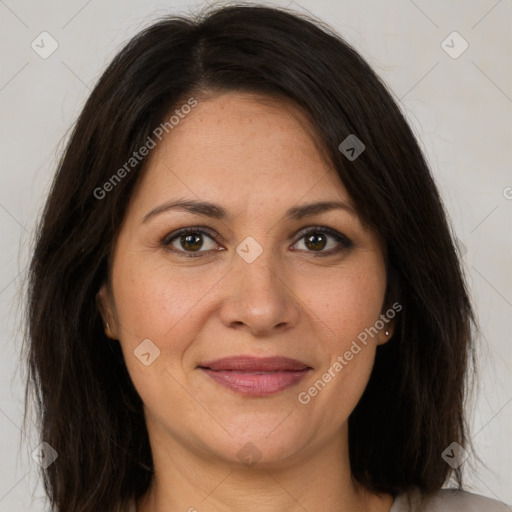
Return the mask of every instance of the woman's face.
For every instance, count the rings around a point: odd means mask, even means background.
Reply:
[[[369,379],[377,345],[390,339],[392,320],[375,334],[375,325],[382,327],[380,316],[385,310],[386,270],[382,251],[376,236],[362,224],[343,185],[322,157],[308,132],[307,122],[292,105],[262,103],[247,94],[227,93],[198,103],[151,151],[148,167],[131,202],[114,250],[111,295],[102,287],[99,296],[112,338],[119,339],[130,376],[144,403],[150,440],[217,460],[276,464],[306,457],[333,438],[342,439],[347,431],[347,420],[361,396]],[[173,208],[165,206],[177,201],[213,203],[217,207]],[[309,205],[328,202],[341,203],[341,207],[303,209]],[[299,362],[295,367],[288,361],[262,361],[257,358],[287,357]],[[213,362],[226,357],[243,359],[227,364]],[[310,235],[305,233],[312,225],[317,227]],[[174,235],[185,227],[190,232]]]

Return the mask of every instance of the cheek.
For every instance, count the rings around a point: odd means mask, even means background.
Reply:
[[[190,400],[183,391],[183,380],[181,364],[183,355],[195,338],[200,324],[197,315],[200,310],[198,304],[205,293],[211,286],[206,286],[209,281],[206,275],[201,282],[192,283],[190,279],[184,279],[183,275],[162,264],[155,265],[147,261],[125,258],[117,261],[113,278],[113,284],[116,301],[116,310],[119,329],[118,335],[127,367],[134,385],[142,400],[153,412],[162,409],[162,396],[172,397],[168,403],[179,403],[181,408],[188,408]],[[150,354],[146,359],[147,367],[144,362],[146,352]]]
[[[130,257],[122,257],[117,259],[113,278],[114,292],[119,330],[119,338],[132,348],[148,337],[164,350],[178,352],[193,339],[208,315],[221,305],[211,302],[218,299],[226,269],[210,267],[207,272],[202,268],[172,266],[161,260],[144,259],[144,255],[134,254]],[[298,272],[288,283],[299,300],[296,307],[301,308],[302,328],[308,330],[315,324],[314,331],[322,331],[321,340],[325,354],[345,352],[345,346],[367,328],[375,323],[381,310],[386,284],[385,271],[373,252],[367,252],[352,259],[349,263],[328,269],[309,267]]]
[[[127,365],[136,386],[151,402],[150,395],[156,394],[163,381],[174,387],[170,373],[180,378],[182,357],[194,340],[201,337],[201,330],[220,306],[219,300],[227,297],[222,293],[223,277],[228,269],[210,267],[207,273],[199,267],[180,267],[134,253],[130,256],[119,257],[114,268],[113,282],[120,339]],[[375,324],[381,311],[385,288],[385,271],[373,252],[358,254],[345,265],[330,268],[309,266],[289,278],[288,284],[298,298],[297,307],[301,309],[301,321],[295,328],[303,331],[302,335],[312,338],[308,351],[321,365],[317,375],[329,370],[338,359],[351,350],[352,342],[367,328]],[[362,392],[373,363],[375,343],[370,340],[348,363],[341,372],[334,372],[336,376],[329,388],[336,389],[345,382],[353,388],[355,394]],[[134,351],[144,339],[150,339],[160,350],[160,357],[147,369],[134,355]]]
[[[186,352],[200,336],[204,323],[212,313],[214,306],[207,300],[215,295],[215,286],[222,286],[222,276],[226,273],[217,271],[205,272],[198,267],[181,268],[175,267],[160,259],[139,257],[134,253],[131,258],[125,257],[117,259],[113,279],[113,284],[116,301],[116,311],[119,330],[118,334],[128,370],[137,389],[143,400],[152,403],[164,392],[171,392],[174,397],[180,396],[184,378],[182,365]],[[148,338],[157,350],[149,344],[157,356],[148,367],[136,355],[143,353],[141,348]],[[148,358],[153,359],[152,352]]]
[[[185,322],[190,313],[199,303],[207,290],[211,288],[208,275],[202,275],[198,279],[193,279],[190,272],[188,278],[178,271],[162,264],[154,265],[135,260],[119,262],[114,277],[114,289],[116,300],[117,317],[120,324],[123,340],[128,341],[136,339],[152,338],[163,341],[166,335],[171,333],[181,322]]]
[[[347,268],[332,269],[329,275],[329,279],[317,280],[316,283],[310,282],[304,287],[305,301],[314,313],[313,317],[326,329],[329,353],[344,351],[357,336],[376,323],[382,310],[386,286],[385,270],[377,259],[368,257],[367,262],[363,260]]]
[[[322,364],[315,373],[307,388],[303,387],[300,402],[311,411],[331,410],[331,414],[322,420],[325,428],[333,428],[349,416],[357,404],[369,380],[374,361],[377,341],[375,326],[381,312],[386,288],[385,269],[378,259],[370,258],[365,262],[361,261],[361,265],[354,265],[349,269],[337,269],[331,279],[321,288],[314,288],[315,292],[309,292],[308,302],[322,335],[318,337],[322,359]]]

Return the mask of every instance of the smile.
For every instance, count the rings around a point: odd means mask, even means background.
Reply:
[[[198,368],[214,381],[219,384],[240,394],[250,396],[267,396],[284,390],[300,382],[313,368],[298,360],[280,356],[263,358],[251,356],[233,356],[201,364]]]

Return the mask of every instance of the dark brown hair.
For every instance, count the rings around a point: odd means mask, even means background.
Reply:
[[[208,10],[195,17],[166,17],[141,32],[120,51],[98,81],[81,112],[61,160],[38,229],[29,275],[27,357],[29,375],[25,403],[34,392],[41,438],[57,451],[60,457],[43,472],[45,488],[55,510],[66,512],[120,511],[130,499],[144,494],[152,479],[152,458],[140,397],[132,384],[118,343],[107,339],[94,297],[109,275],[109,259],[128,205],[145,165],[142,160],[100,199],[93,193],[114,175],[183,99],[228,91],[246,91],[289,100],[306,112],[329,160],[348,191],[363,221],[380,235],[387,252],[388,300],[398,300],[402,307],[393,339],[379,348],[368,386],[349,420],[350,461],[353,477],[370,491],[396,494],[416,486],[426,492],[437,490],[452,475],[462,487],[460,468],[453,471],[440,455],[453,441],[467,447],[468,439],[464,412],[466,372],[474,359],[472,342],[474,319],[451,230],[426,161],[403,114],[383,82],[353,48],[321,22],[281,9],[247,5]],[[352,133],[366,145],[359,158],[350,161],[337,147]]]

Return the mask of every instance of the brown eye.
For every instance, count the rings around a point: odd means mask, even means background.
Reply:
[[[184,257],[198,257],[205,256],[215,250],[223,250],[221,249],[216,249],[216,244],[212,236],[203,229],[184,228],[165,237],[161,242],[162,246],[168,250]],[[319,226],[309,228],[296,243],[294,247],[304,240],[305,249],[299,249],[309,253],[317,253],[318,256],[327,256],[335,254],[352,247],[353,243],[344,235],[330,228]],[[208,240],[210,244],[208,247]]]
[[[167,249],[173,252],[175,252],[186,257],[191,257],[202,256],[209,251],[214,250],[216,245],[211,235],[204,231],[205,230],[187,228],[171,234],[162,241],[162,245]],[[205,238],[211,241],[210,246],[205,242]],[[201,249],[206,245],[206,249],[201,251]]]
[[[305,237],[305,245],[310,249],[314,251],[318,250],[322,250],[326,245],[326,238],[324,234],[320,233],[321,234],[310,234]]]
[[[299,249],[309,252],[314,252],[321,256],[335,254],[352,247],[353,243],[344,235],[330,228],[324,227],[313,227],[306,231],[295,245],[304,240],[304,245],[307,249]]]
[[[196,251],[199,250],[203,243],[202,240],[202,235],[181,235],[179,238],[180,243],[182,248],[186,250]]]

